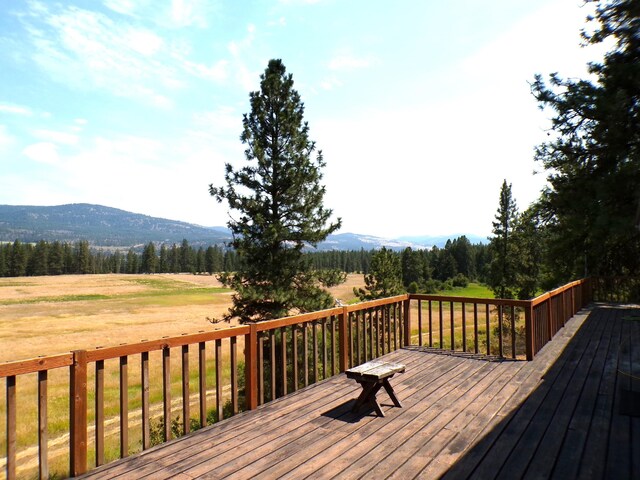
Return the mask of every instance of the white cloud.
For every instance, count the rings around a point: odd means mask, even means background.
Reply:
[[[108,8],[116,12],[127,15],[133,15],[139,2],[131,0],[106,0],[102,3]]]
[[[53,143],[49,142],[41,142],[32,144],[26,147],[22,150],[23,155],[37,162],[52,165],[58,165],[60,162],[60,157],[57,150],[57,146]]]
[[[197,77],[219,82],[227,79],[227,65],[223,60],[209,65],[196,62],[189,58],[190,46],[183,40],[168,42],[157,33],[124,20],[113,19],[104,14],[75,7],[65,7],[55,4],[50,7],[40,4],[33,4],[30,16],[24,16],[25,28],[34,48],[33,58],[37,65],[57,81],[76,89],[100,89],[120,97],[129,98],[161,108],[172,108],[174,91],[187,88],[190,78]],[[201,2],[174,2],[175,13],[184,23],[203,8]],[[138,15],[137,7],[128,2],[107,2],[107,6],[115,11]]]
[[[15,140],[13,136],[10,135],[5,125],[0,125],[0,152],[4,151],[13,144]]]
[[[125,42],[130,48],[139,53],[146,56],[151,56],[157,53],[163,45],[163,40],[153,33],[147,30],[137,29],[130,28],[126,35]]]
[[[64,132],[42,129],[33,131],[34,136],[42,140],[59,144],[68,145],[76,145],[80,139],[77,135]]]
[[[357,57],[350,55],[346,54],[344,55],[339,55],[335,57],[328,62],[329,69],[334,70],[354,70],[363,68],[367,68],[373,65],[376,61],[372,56],[364,57]]]
[[[0,112],[4,113],[20,115],[29,116],[33,114],[32,110],[28,107],[9,103],[0,103]]]

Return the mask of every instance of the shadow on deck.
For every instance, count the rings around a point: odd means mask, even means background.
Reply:
[[[417,347],[406,348],[385,356],[385,360],[404,363],[407,372],[391,379],[404,408],[394,408],[383,391],[378,396],[387,417],[379,418],[372,412],[351,413],[351,406],[361,387],[342,374],[179,439],[93,470],[83,478],[306,478],[438,478],[525,478],[640,478],[640,417],[619,414],[619,389],[636,380],[618,372],[626,370],[640,377],[640,309],[602,305],[577,313],[533,361],[489,361],[475,356],[445,355]]]

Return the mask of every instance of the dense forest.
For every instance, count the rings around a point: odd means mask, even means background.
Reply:
[[[181,244],[159,245],[149,242],[142,250],[131,248],[127,251],[93,248],[86,240],[73,243],[40,241],[34,244],[17,241],[0,244],[0,277],[12,277],[46,275],[122,273],[126,274],[149,273],[178,273],[211,274],[233,271],[237,266],[237,257],[234,251],[217,245],[195,248],[185,239]],[[416,250],[408,248],[400,252],[393,252],[401,259],[403,284],[408,287],[413,282],[419,285],[421,291],[438,291],[447,280],[450,284],[473,280],[484,281],[492,257],[486,244],[471,244],[465,235],[447,242],[443,248]],[[376,250],[352,250],[317,251],[304,253],[314,268],[324,270],[338,270],[348,273],[368,274],[372,256]]]

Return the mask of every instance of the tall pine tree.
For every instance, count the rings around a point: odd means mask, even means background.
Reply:
[[[304,106],[297,91],[293,87],[292,75],[287,73],[281,60],[271,60],[261,79],[260,90],[250,93],[251,112],[244,115],[241,139],[246,146],[245,154],[247,165],[236,170],[227,163],[225,176],[226,186],[218,187],[210,186],[210,192],[219,202],[227,201],[231,210],[239,215],[227,224],[233,235],[231,245],[238,254],[238,265],[235,272],[221,275],[222,282],[234,290],[233,305],[226,317],[238,317],[242,322],[267,320],[299,312],[311,311],[332,306],[332,300],[329,294],[321,288],[320,279],[302,252],[306,245],[314,246],[340,227],[341,221],[330,222],[332,211],[323,207],[325,188],[321,183],[322,169],[325,165],[321,152],[315,150],[315,143],[308,138],[309,127],[303,120]]]
[[[493,253],[493,259],[491,264],[488,284],[498,298],[513,298],[515,294],[517,264],[518,260],[513,236],[517,220],[517,206],[512,196],[511,185],[504,180],[500,191],[499,206],[493,224],[493,236],[490,240],[490,247]]]
[[[548,172],[549,186],[539,202],[550,233],[549,252],[556,276],[556,283],[585,275],[636,275],[640,272],[640,2],[636,0],[599,1],[593,23],[595,27],[588,33],[582,33],[587,45],[606,42],[612,46],[601,62],[589,64],[590,79],[563,79],[557,74],[550,75],[547,84],[539,74],[533,85],[533,92],[542,107],[554,110],[550,140],[538,146],[536,157]]]

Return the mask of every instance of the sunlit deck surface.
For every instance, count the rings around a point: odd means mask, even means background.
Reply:
[[[632,378],[619,373],[640,366],[640,308],[600,305],[578,313],[533,361],[488,361],[480,357],[443,354],[412,346],[387,355],[383,359],[406,364],[406,373],[394,376],[391,382],[405,408],[394,408],[383,390],[378,394],[386,418],[376,417],[373,412],[350,413],[350,408],[361,388],[343,374],[181,438],[89,472],[88,478],[235,478],[439,478],[605,478],[640,478],[640,418],[620,413],[620,388],[623,381],[629,387]]]

